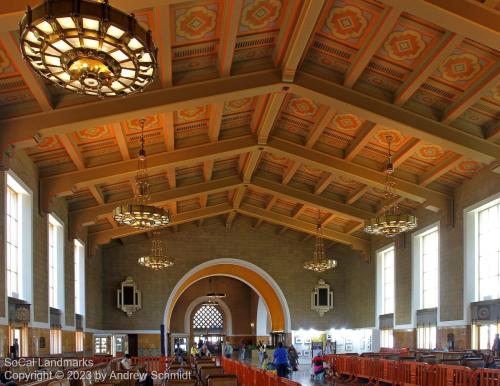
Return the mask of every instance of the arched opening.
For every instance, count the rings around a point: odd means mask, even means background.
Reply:
[[[281,290],[272,277],[260,268],[243,260],[233,259],[216,259],[197,266],[185,274],[170,294],[165,310],[164,321],[166,331],[174,336],[180,334],[172,328],[178,315],[174,315],[174,309],[184,293],[196,283],[207,278],[216,277],[223,277],[235,279],[243,283],[254,291],[256,295],[255,312],[255,318],[251,324],[253,336],[257,336],[257,327],[261,335],[264,331],[268,334],[272,332],[289,332],[291,323],[287,302]],[[182,335],[188,338],[193,336],[185,320]],[[200,299],[196,299],[190,306],[192,310],[199,309]],[[230,327],[226,321],[226,334]],[[260,326],[256,325],[259,320]]]

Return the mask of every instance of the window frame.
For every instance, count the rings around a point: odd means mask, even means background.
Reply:
[[[62,354],[62,330],[60,329],[50,329],[49,336],[50,334],[50,353],[51,355],[55,355]]]
[[[64,266],[65,260],[65,251],[64,224],[58,216],[51,212],[47,217],[47,222],[48,230],[47,237],[48,259],[48,291],[49,307],[58,309],[64,312],[65,306],[65,284]],[[50,245],[51,235],[51,228],[55,233],[54,255],[52,257],[55,258],[54,263],[54,275],[51,276],[51,251]],[[51,301],[51,287],[54,287],[54,302]],[[54,279],[53,283],[50,282]]]
[[[423,238],[436,230],[438,233],[438,250],[437,273],[438,280],[437,287],[437,306],[425,308],[438,308],[438,324],[439,322],[440,294],[440,260],[441,256],[440,252],[441,238],[441,231],[440,222],[438,221],[420,229],[416,232],[412,233],[412,322],[412,326],[416,327],[416,312],[420,309],[425,309],[423,301],[423,277],[422,273],[423,269],[423,261],[422,257],[423,253]]]
[[[82,241],[78,239],[74,239],[74,288],[75,294],[74,298],[75,300],[74,305],[75,309],[75,313],[84,316],[85,314],[85,245]]]
[[[5,270],[6,296],[14,297],[31,303],[33,298],[33,258],[32,254],[33,248],[33,237],[32,233],[33,221],[33,191],[11,170],[7,170],[4,175],[4,184],[5,188],[4,195],[5,203],[4,226]],[[16,193],[18,197],[17,214],[17,249],[16,254],[17,282],[16,286],[17,292],[10,289],[9,266],[12,266],[9,261],[8,243],[9,237],[8,215],[9,189]],[[33,318],[33,311],[31,308],[31,317]]]
[[[376,259],[377,257],[376,266],[376,326],[378,329],[379,321],[379,315],[390,314],[394,314],[395,316],[396,310],[396,300],[395,302],[396,283],[395,279],[396,275],[396,251],[394,243],[390,243],[381,248],[376,251]],[[385,284],[384,273],[384,258],[385,254],[392,250],[393,252],[394,259],[393,272],[394,275],[393,280],[393,295],[394,303],[392,312],[386,312],[385,301],[386,297],[384,291]]]
[[[478,274],[479,270],[478,263],[478,246],[479,242],[478,237],[478,213],[482,210],[500,203],[500,193],[496,193],[468,207],[463,210],[464,220],[464,273],[464,311],[463,309],[464,319],[459,323],[466,324],[471,324],[470,302],[479,301],[479,291]]]

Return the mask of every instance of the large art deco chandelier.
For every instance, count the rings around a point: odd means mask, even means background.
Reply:
[[[171,258],[167,257],[165,253],[166,248],[162,240],[161,240],[159,231],[154,231],[153,233],[151,249],[149,255],[143,256],[138,259],[138,263],[143,266],[155,270],[160,270],[171,266],[175,263]]]
[[[417,217],[413,215],[400,213],[395,197],[394,189],[395,183],[393,175],[394,169],[392,162],[391,145],[392,137],[387,135],[386,140],[388,144],[388,160],[385,174],[386,172],[384,199],[387,204],[384,207],[385,211],[383,215],[372,218],[368,221],[364,229],[364,232],[375,235],[382,235],[388,237],[393,237],[401,233],[409,231],[413,229],[417,226]]]
[[[326,252],[323,238],[323,234],[319,218],[318,218],[318,222],[315,243],[314,254],[312,259],[307,261],[303,265],[304,269],[309,270],[320,273],[334,268],[337,266],[337,260],[326,258]]]
[[[149,229],[166,225],[170,223],[170,214],[166,209],[149,204],[150,198],[150,186],[148,180],[144,135],[144,127],[145,119],[140,120],[141,129],[140,148],[138,160],[138,170],[136,178],[135,195],[133,202],[129,204],[120,205],[113,210],[113,218],[118,224],[130,226],[139,229]]]
[[[20,46],[23,56],[36,72],[53,83],[68,90],[79,93],[103,97],[112,96],[122,96],[141,91],[152,82],[156,73],[157,53],[151,34],[138,23],[133,14],[128,15],[110,6],[107,1],[79,0],[47,0],[33,8],[29,8],[20,23]]]

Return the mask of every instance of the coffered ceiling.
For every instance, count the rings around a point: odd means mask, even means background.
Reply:
[[[115,0],[111,5],[132,12],[151,29],[159,51],[159,78],[142,94],[116,99],[97,100],[86,96],[69,94],[38,79],[23,61],[17,45],[16,22],[21,18],[23,6],[34,1],[20,1],[0,4],[0,136],[4,165],[14,151],[25,151],[40,169],[43,208],[48,210],[51,197],[62,196],[68,200],[73,234],[87,230],[94,246],[138,232],[129,228],[116,226],[110,215],[115,205],[132,199],[139,144],[139,118],[146,118],[145,134],[153,202],[169,208],[173,215],[172,227],[221,216],[229,228],[237,216],[252,218],[256,227],[275,223],[278,234],[286,231],[314,234],[318,215],[327,239],[351,246],[369,257],[369,240],[361,230],[364,221],[383,210],[383,190],[388,134],[393,138],[397,201],[407,211],[423,208],[439,212],[448,210],[454,189],[483,169],[495,166],[500,159],[500,102],[498,1],[392,0],[304,0],[229,0],[188,2],[152,0],[141,1],[142,9],[135,9],[137,1]]]

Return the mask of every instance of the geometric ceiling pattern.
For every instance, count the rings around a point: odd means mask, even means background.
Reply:
[[[418,208],[445,210],[454,189],[483,169],[497,164],[500,158],[500,35],[490,15],[500,16],[498,11],[481,2],[468,2],[450,11],[438,0],[418,3],[390,1],[334,0],[303,2],[280,0],[197,1],[193,2],[148,0],[144,9],[133,10],[139,20],[151,29],[159,51],[159,78],[142,94],[125,99],[97,101],[86,96],[69,94],[39,80],[24,63],[17,47],[14,21],[21,15],[22,4],[0,5],[0,136],[3,154],[17,148],[26,152],[39,168],[46,208],[51,196],[66,196],[75,232],[86,230],[97,245],[135,232],[116,226],[110,217],[113,206],[133,198],[134,177],[140,144],[140,118],[146,118],[145,133],[153,200],[173,212],[173,227],[223,218],[229,228],[236,217],[254,220],[254,227],[274,225],[278,232],[312,235],[319,215],[326,238],[366,253],[370,239],[360,230],[364,220],[383,210],[383,172],[387,155],[387,136],[391,136],[399,205],[409,212]],[[112,3],[117,7],[131,3],[117,0]]]

